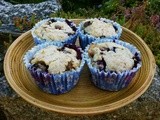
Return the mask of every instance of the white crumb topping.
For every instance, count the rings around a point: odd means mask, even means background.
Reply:
[[[89,19],[84,22],[84,23],[88,21],[92,22],[90,23],[92,24],[84,28],[85,32],[93,36],[98,37],[104,36],[107,37],[113,36],[117,34],[112,24],[111,23],[107,23],[97,19],[98,18],[93,19]]]
[[[105,67],[106,72],[108,70],[119,72],[123,72],[122,71],[133,69],[132,68],[134,65],[134,58],[133,60],[134,55],[131,53],[129,49],[122,46],[118,44],[111,42],[105,42],[107,43],[103,43],[93,44],[91,45],[88,51],[90,56],[92,56],[92,61],[93,66],[98,67],[102,66],[101,65],[101,64],[98,65],[97,61],[101,61],[102,59],[104,60],[106,64],[106,69]]]
[[[69,38],[68,32],[69,34],[73,34],[75,33],[72,29],[66,22],[57,21],[52,23],[50,22],[46,22],[39,27],[36,28],[34,32],[36,35],[42,39],[50,40],[52,41],[57,40],[62,41],[68,38]]]
[[[48,72],[52,74],[56,74],[65,72],[67,68],[69,62],[73,63],[72,64],[72,66],[74,69],[77,68],[80,64],[80,60],[79,60],[76,58],[77,54],[75,50],[65,47],[66,48],[62,51],[58,50],[58,47],[53,45],[42,49],[35,54],[31,62],[33,64],[38,63],[36,62],[43,61],[46,65],[50,66],[48,68]]]

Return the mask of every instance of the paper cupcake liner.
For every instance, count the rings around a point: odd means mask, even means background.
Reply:
[[[61,43],[66,44],[75,44],[78,34],[78,30],[76,31],[74,35],[68,36],[70,37],[66,39],[62,41],[63,40],[49,40],[43,39],[39,37],[34,33],[35,29],[39,27],[43,24],[51,19],[54,19],[58,21],[65,21],[65,19],[61,18],[48,18],[50,19],[45,19],[35,24],[35,26],[31,29],[31,33],[34,41],[36,45],[41,44],[47,42]],[[75,25],[72,21],[72,26],[75,26],[76,28],[76,23]]]
[[[129,70],[122,72],[117,73],[112,71],[101,71],[95,67],[92,66],[91,59],[89,57],[88,53],[89,45],[88,45],[85,50],[85,58],[91,73],[92,79],[91,79],[95,86],[96,86],[101,89],[105,90],[114,91],[118,91],[122,89],[123,88],[127,87],[129,84],[133,79],[137,72],[140,68],[142,63],[141,64],[141,60],[137,65],[137,66],[130,70]],[[128,43],[124,42],[120,40],[104,39],[101,40],[93,42],[94,43],[110,42],[114,42],[123,46],[129,49],[133,55],[134,54],[137,53],[140,60],[141,58],[141,56],[140,51],[139,51],[132,45]]]
[[[105,39],[103,38],[97,37],[91,36],[93,35],[85,34],[84,35],[84,30],[82,30],[83,26],[83,22],[82,21],[79,25],[78,30],[79,39],[80,45],[82,48],[83,49],[85,49],[86,46],[94,41],[101,39]],[[117,29],[117,34],[113,36],[110,36],[104,38],[112,39],[119,39],[122,33],[122,29],[120,25],[120,24],[117,23],[111,20],[103,18],[100,18],[100,20],[105,21],[105,22],[113,24],[113,27]]]
[[[78,82],[81,72],[85,63],[84,56],[82,53],[82,58],[80,66],[76,69],[75,70],[67,71],[63,73],[59,74],[52,74],[45,72],[41,72],[34,68],[30,62],[30,61],[33,57],[35,53],[41,49],[46,47],[50,45],[55,45],[60,47],[64,45],[63,44],[55,43],[45,43],[34,47],[26,53],[23,59],[26,67],[30,72],[32,76],[34,79],[34,81],[40,89],[41,89],[45,92],[53,94],[60,94],[65,93],[69,91],[73,88],[75,87]]]

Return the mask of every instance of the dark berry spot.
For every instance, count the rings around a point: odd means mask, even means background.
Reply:
[[[137,67],[137,65],[141,60],[140,56],[139,58],[137,51],[132,59],[134,60],[134,64],[133,68],[136,67]]]
[[[110,73],[113,73],[112,69],[111,71],[110,69]]]
[[[102,60],[104,67],[104,71],[106,68],[106,63],[103,57],[102,56]]]
[[[86,21],[88,22],[85,22],[83,26],[86,27],[90,26],[92,23],[91,21]]]
[[[72,22],[66,19],[65,21],[70,27]]]
[[[65,22],[71,27],[73,31],[76,31],[77,29],[73,24],[72,26],[72,21],[70,21],[66,19]]]
[[[102,60],[98,60],[97,63],[98,66],[100,71],[103,70],[105,71],[106,67],[106,63],[103,57],[102,56]]]
[[[62,49],[60,48],[57,49],[58,51],[62,51]]]
[[[72,30],[75,31],[78,29],[74,26],[71,26]]]
[[[115,39],[113,41],[115,44]]]
[[[48,71],[48,67],[50,67],[43,62],[44,61],[40,61],[36,63],[33,65],[33,68],[35,68],[40,71],[44,71],[47,72]]]
[[[101,51],[110,51],[110,49],[105,47],[100,48]]]
[[[134,59],[139,62],[140,61],[141,61],[140,57],[139,57],[137,52],[136,52],[133,58]]]
[[[74,68],[73,65],[72,61],[68,62],[68,65],[66,67],[67,72],[68,71]]]
[[[113,26],[116,32],[118,30],[116,26]]]
[[[103,60],[102,62],[102,60],[98,60],[97,63],[98,68],[100,71],[104,70]]]
[[[54,23],[52,22],[56,22],[58,21],[54,19],[50,19],[51,22]]]
[[[102,60],[98,60],[97,63],[97,65],[103,64],[103,61]]]
[[[113,53],[114,51],[116,54],[116,50],[115,52],[116,48],[117,47],[113,47]]]
[[[107,36],[100,36],[100,38],[105,38]]]
[[[86,34],[87,33],[84,29],[84,34]]]
[[[133,69],[134,68],[136,68],[138,63],[138,61],[134,61]]]
[[[80,47],[75,46],[77,45],[71,44],[63,44],[65,45],[61,48],[64,49],[66,47],[71,48],[69,49],[74,49],[77,53],[77,59],[82,59],[81,54],[82,54],[79,48]]]
[[[68,33],[68,36],[73,35],[72,33]]]
[[[138,53],[136,51],[135,56],[138,56]]]
[[[61,30],[61,26],[57,25],[56,24],[55,29],[57,29]]]
[[[101,52],[100,51],[100,55],[103,55],[105,53]]]
[[[89,55],[92,59],[94,55],[94,53],[92,52],[90,52]]]

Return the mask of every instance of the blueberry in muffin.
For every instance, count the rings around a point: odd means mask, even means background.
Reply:
[[[76,45],[64,45],[64,46],[60,48],[56,46],[52,45],[51,45],[47,47],[42,49],[39,51],[34,55],[32,61],[31,59],[31,64],[33,64],[33,68],[34,67],[39,71],[45,71],[51,74],[60,74],[66,71],[71,71],[69,70],[76,69],[78,67],[79,67],[81,60],[81,54],[80,50],[78,50],[75,46]],[[75,47],[75,49],[73,48]]]
[[[101,38],[106,37],[115,36],[117,33],[117,31],[114,27],[112,23],[108,23],[99,19],[95,18],[96,19],[91,19],[87,20],[83,23],[83,27],[85,34],[87,34],[91,35],[95,37],[103,37]]]
[[[60,94],[65,93],[69,91],[73,88],[75,87],[78,82],[80,75],[80,74],[85,63],[84,58],[83,52],[80,48],[75,45],[71,44],[61,44],[55,43],[49,42],[51,43],[45,43],[34,47],[25,54],[24,59],[25,66],[27,67],[31,74],[34,79],[34,81],[37,85],[39,87],[44,91],[48,93],[55,94]]]
[[[102,18],[91,18],[93,19],[88,19],[84,21],[83,21],[80,23],[79,28],[78,30],[80,39],[79,39],[81,47],[82,47],[83,50],[87,45],[96,40],[104,38],[117,39],[121,36],[122,30],[121,26],[117,23],[108,19]]]
[[[141,60],[141,55],[137,48],[134,46],[126,42],[120,41],[122,40],[102,39],[98,41],[96,41],[92,43],[86,47],[85,52],[86,61],[90,70],[92,78],[93,79],[91,79],[95,86],[96,86],[101,89],[105,90],[114,91],[118,91],[128,86],[129,84],[133,79],[136,74],[140,68],[142,63]]]
[[[77,37],[77,29],[75,24],[71,21],[66,19],[58,18],[49,18],[51,19],[47,19],[43,20],[36,24],[32,30],[32,35],[35,40],[35,41],[38,45],[40,43],[52,41],[53,42],[61,42],[70,43],[74,43]]]
[[[137,66],[137,62],[138,63],[140,62],[140,58],[138,57],[138,53],[132,54],[129,49],[122,46],[113,42],[104,42],[106,43],[92,44],[91,44],[89,49],[88,51],[90,58],[91,56],[92,65],[101,71],[101,70],[108,71],[108,70],[113,71],[119,73],[117,72],[122,72],[127,70],[131,70],[132,68]]]

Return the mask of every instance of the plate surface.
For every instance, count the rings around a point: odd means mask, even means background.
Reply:
[[[101,90],[95,87],[90,81],[90,74],[86,64],[82,72],[78,85],[68,93],[60,95],[53,95],[45,93],[38,88],[33,82],[31,76],[25,67],[23,61],[23,56],[30,48],[34,46],[33,40],[30,31],[23,34],[17,39],[13,43],[9,48],[6,54],[4,62],[4,69],[6,77],[9,83],[14,90],[23,98],[27,101],[39,107],[52,111],[60,112],[61,113],[81,115],[87,114],[97,114],[112,111],[128,104],[136,99],[146,91],[150,84],[154,75],[156,66],[155,62],[154,57],[150,50],[143,40],[135,34],[129,30],[123,27],[123,31],[121,39],[130,43],[134,44],[140,51],[142,55],[142,66],[135,77],[131,84],[126,88],[120,91],[116,92],[110,92]],[[81,20],[73,20],[77,23]]]

